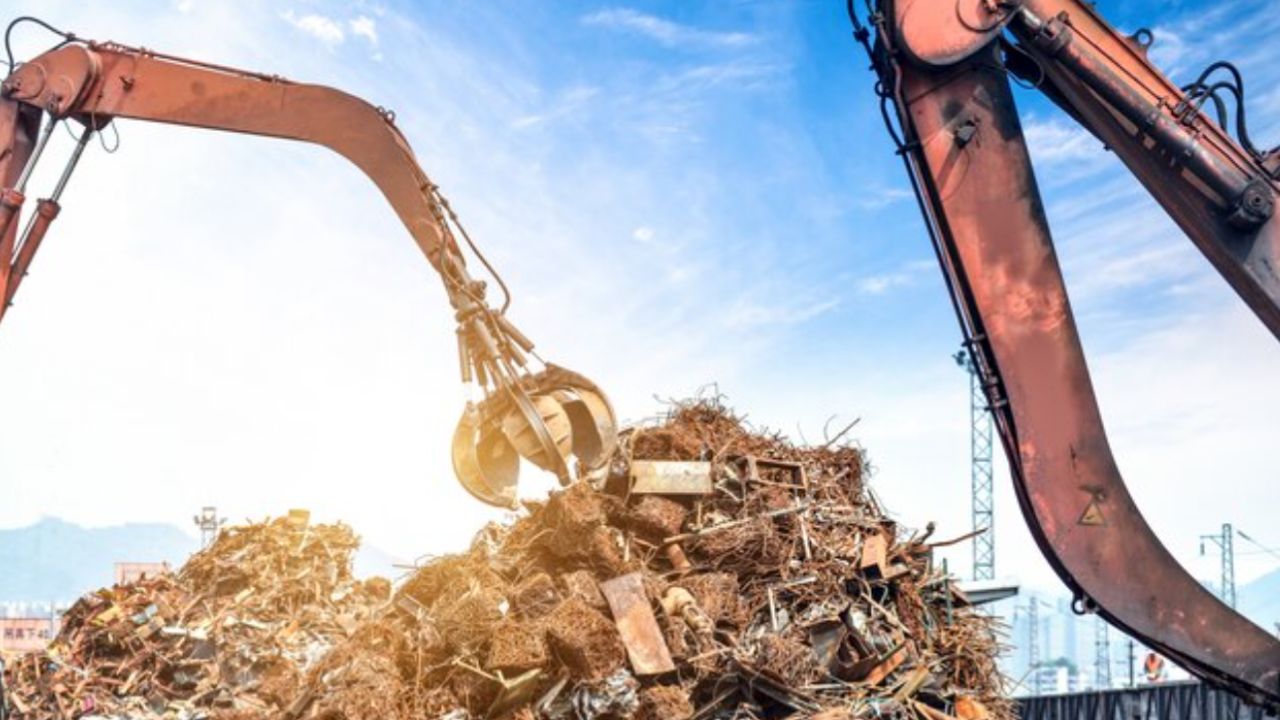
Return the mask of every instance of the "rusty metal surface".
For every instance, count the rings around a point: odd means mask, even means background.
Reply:
[[[0,159],[0,218],[0,298],[11,297],[12,266],[18,229],[18,214],[25,199],[22,193],[14,188],[32,153],[39,128],[40,113],[36,109],[0,97]],[[9,303],[0,303],[0,320],[4,317]]]
[[[948,66],[965,59],[991,42],[1001,31],[1008,16],[993,4],[979,0],[900,0],[894,4],[894,26],[901,42],[900,47],[919,63],[937,66]]]
[[[675,666],[648,599],[640,573],[633,573],[598,583],[610,607],[634,672],[639,676],[656,675],[674,671]]]
[[[1096,608],[1106,618],[1199,675],[1228,686],[1255,701],[1280,707],[1280,642],[1220,602],[1184,570],[1151,531],[1128,492],[1110,450],[1005,73],[993,46],[953,67],[943,69],[907,64],[887,68],[908,152],[909,168],[920,191],[945,275],[995,414],[1023,512],[1042,552],[1085,609]],[[1192,184],[1180,173],[1166,168],[1158,183],[1172,188]],[[1223,155],[1222,163],[1236,163],[1238,158]],[[1204,213],[1205,200],[1191,206]]]
[[[304,141],[328,147],[354,163],[376,184],[431,263],[439,264],[439,249],[445,238],[425,189],[432,183],[419,167],[408,144],[385,111],[346,93],[327,87],[270,79],[255,74],[223,72],[132,52],[108,44],[95,46],[73,44],[40,56],[22,64],[3,84],[5,96],[52,112],[58,116],[130,118]]]

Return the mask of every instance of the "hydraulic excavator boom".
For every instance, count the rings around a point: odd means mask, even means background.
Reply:
[[[1110,450],[1010,88],[1008,73],[1027,79],[1115,152],[1273,334],[1280,338],[1280,223],[1274,214],[1280,154],[1256,150],[1247,134],[1242,78],[1230,64],[1217,63],[1186,88],[1173,84],[1146,57],[1152,33],[1119,34],[1089,4],[1075,0],[871,0],[865,25],[849,0],[856,35],[872,58],[887,124],[905,161],[1010,464],[1022,511],[1043,553],[1073,593],[1078,612],[1095,612],[1197,675],[1272,709],[1280,708],[1280,641],[1218,600],[1185,571],[1153,534],[1127,490]],[[1236,137],[1226,130],[1230,100],[1236,104]]]
[[[60,207],[61,195],[91,136],[118,117],[304,141],[328,147],[353,163],[378,187],[439,276],[455,314],[463,383],[476,383],[486,393],[483,401],[468,404],[453,440],[453,465],[460,481],[473,495],[490,504],[514,507],[519,459],[523,456],[568,483],[573,475],[567,463],[571,454],[578,456],[580,476],[595,473],[607,459],[616,440],[614,413],[603,393],[589,380],[552,364],[535,373],[531,368],[533,345],[506,317],[509,296],[500,309],[489,306],[485,283],[472,277],[463,259],[460,237],[507,292],[505,286],[472,244],[449,205],[420,167],[390,112],[335,89],[185,59],[119,44],[82,41],[32,18],[20,18],[8,27],[29,20],[63,36],[53,50],[13,67],[0,88],[0,310],[2,319]],[[27,183],[56,126],[65,120],[83,126],[77,145],[50,198],[39,200],[21,234],[17,231]]]

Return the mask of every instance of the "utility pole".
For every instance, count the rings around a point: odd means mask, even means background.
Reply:
[[[193,517],[193,521],[199,529],[201,534],[201,549],[206,548],[216,540],[220,527],[226,522],[226,518],[218,518],[215,506],[203,506],[200,514]]]
[[[1134,641],[1131,637],[1128,641],[1128,685],[1131,688],[1136,686],[1136,677],[1135,673],[1136,661],[1136,650]]]
[[[961,350],[952,357],[956,363],[968,372],[970,381],[971,467],[971,501],[972,527],[974,531],[984,531],[974,537],[973,548],[973,576],[975,580],[993,579],[995,575],[995,560],[992,450],[993,446],[993,428],[987,400],[980,373],[974,364],[971,354]]]
[[[1206,540],[1218,545],[1221,561],[1219,596],[1222,601],[1232,608],[1236,608],[1236,590],[1234,576],[1234,552],[1233,539],[1234,531],[1231,523],[1223,523],[1220,535],[1201,535],[1200,540],[1200,555],[1205,556],[1205,544]]]
[[[1111,688],[1111,665],[1109,631],[1109,624],[1100,616],[1095,615],[1095,688],[1101,690]]]
[[[1040,668],[1041,663],[1040,654],[1040,636],[1039,599],[1032,595],[1028,600],[1026,619],[1028,624],[1027,633],[1027,675],[1030,680],[1030,688],[1033,695],[1041,695]]]
[[[1029,601],[1028,614],[1029,629],[1028,648],[1028,663],[1030,668],[1034,669],[1038,668],[1040,664],[1038,599],[1033,598]]]

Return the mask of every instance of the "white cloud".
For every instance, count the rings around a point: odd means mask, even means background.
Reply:
[[[609,8],[583,16],[582,20],[584,24],[634,32],[650,38],[666,46],[706,46],[732,48],[749,45],[757,41],[754,35],[742,32],[716,32],[693,27],[628,8]]]
[[[646,226],[642,226],[635,228],[632,232],[632,238],[637,241],[643,243],[649,243],[654,239],[655,233],[653,228]]]
[[[341,44],[345,39],[345,33],[340,22],[332,18],[322,15],[313,13],[299,16],[291,10],[286,10],[281,16],[284,20],[299,30],[315,38],[331,48]]]
[[[869,210],[877,210],[907,199],[914,198],[914,193],[907,187],[893,187],[873,186],[863,189],[856,198],[855,202],[859,207]]]
[[[936,265],[934,260],[919,260],[905,263],[897,269],[891,272],[867,276],[857,279],[854,286],[859,294],[876,296],[886,294],[893,289],[915,285],[926,273],[934,272]]]
[[[1051,165],[1071,163],[1093,163],[1107,155],[1101,142],[1079,125],[1055,118],[1047,120],[1039,119],[1033,116],[1024,121],[1023,129],[1030,152],[1035,162],[1042,165]]]
[[[568,88],[557,94],[550,104],[539,112],[525,114],[518,117],[509,124],[514,129],[526,129],[544,126],[557,120],[577,117],[589,102],[599,94],[599,88],[581,85],[577,85]]]
[[[1152,28],[1153,43],[1149,51],[1149,58],[1161,71],[1170,76],[1181,73],[1184,69],[1183,63],[1188,51],[1187,45],[1180,34],[1172,29],[1161,27]]]
[[[806,322],[832,310],[840,304],[837,298],[816,298],[805,301],[795,301],[779,300],[767,302],[751,298],[742,298],[730,308],[724,322],[730,328],[745,328],[782,325],[794,325]]]
[[[348,22],[348,26],[353,35],[365,38],[372,46],[377,47],[379,43],[379,38],[375,20],[367,16],[360,15]]]

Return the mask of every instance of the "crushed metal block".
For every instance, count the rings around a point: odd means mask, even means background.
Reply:
[[[586,679],[599,680],[607,677],[622,667],[626,659],[626,652],[615,625],[598,612],[580,600],[573,598],[563,602],[554,612],[545,619],[547,634],[553,651],[566,666],[577,675]]]
[[[666,685],[659,685],[643,689],[640,693],[639,707],[635,716],[636,720],[687,720],[693,715],[694,710],[687,691],[680,686]]]
[[[505,673],[522,672],[545,666],[549,659],[549,655],[544,630],[537,622],[506,620],[495,626],[492,636],[485,666],[492,671],[497,670]]]
[[[547,573],[537,573],[519,584],[510,594],[510,600],[513,611],[525,619],[538,619],[548,614],[557,607],[561,599],[554,582]]]
[[[724,623],[737,627],[742,621],[742,609],[740,605],[740,588],[737,577],[731,573],[707,573],[683,577],[679,580],[678,585],[686,589],[693,595],[702,611],[715,623]]]
[[[600,591],[594,575],[588,570],[580,570],[561,575],[560,580],[565,592],[566,598],[577,598],[593,608],[604,610],[608,604]]]
[[[655,495],[643,496],[628,512],[627,517],[628,525],[640,536],[653,541],[660,541],[664,538],[680,533],[689,511],[681,504],[671,499]]]

